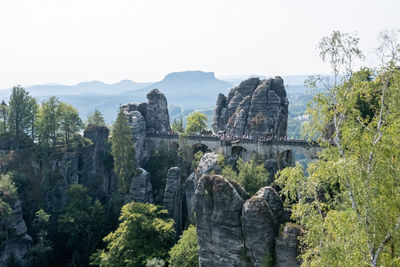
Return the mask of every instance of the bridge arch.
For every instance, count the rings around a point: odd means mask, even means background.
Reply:
[[[197,143],[195,144],[194,144],[190,147],[188,155],[189,162],[191,162],[193,160],[194,156],[197,152],[202,151],[204,153],[212,152],[212,150],[206,145],[202,143]]]

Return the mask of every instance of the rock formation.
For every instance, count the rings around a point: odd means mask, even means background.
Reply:
[[[260,136],[270,135],[280,137],[286,136],[288,113],[288,101],[286,97],[286,93],[282,78],[278,76],[267,80],[261,80],[258,78],[251,78],[244,81],[238,86],[231,89],[227,97],[222,94],[219,94],[217,101],[212,125],[214,132],[223,131],[229,135],[262,135]]]
[[[139,168],[135,171],[138,173],[131,178],[130,188],[128,193],[124,198],[125,203],[128,203],[132,201],[146,203],[153,203],[152,186],[150,180],[150,173],[145,170],[141,168]]]
[[[173,167],[169,169],[167,176],[165,191],[164,190],[163,208],[168,210],[170,217],[174,219],[175,223],[175,227],[176,237],[180,236],[182,229],[182,191],[181,174],[181,169],[177,167]]]
[[[265,257],[268,257],[272,260],[273,251],[275,240],[278,230],[280,224],[280,220],[284,212],[283,206],[279,196],[273,188],[269,187],[263,187],[250,199],[244,204],[242,212],[242,222],[245,245],[247,249],[247,255],[254,266],[260,266]]]
[[[253,197],[249,198],[249,196],[241,186],[218,175],[203,175],[198,181],[195,196],[195,206],[197,231],[199,246],[199,266],[260,266],[264,261],[268,260],[272,261],[274,257],[275,238],[278,234],[278,229],[284,218],[284,210],[282,202],[279,196],[273,188],[269,187],[261,188]],[[286,257],[284,253],[280,252],[283,257]]]
[[[198,240],[199,244],[199,266],[249,266],[249,261],[246,255],[246,251],[242,229],[241,217],[243,204],[248,196],[240,194],[230,182],[221,176],[215,175],[205,175],[200,178],[198,186],[196,190],[195,204]]]
[[[277,267],[288,267],[286,266],[294,267],[301,266],[300,261],[296,258],[299,256],[298,243],[298,236],[300,235],[300,231],[299,226],[291,223],[287,223],[284,227],[283,231],[280,235],[275,244],[276,264]]]
[[[99,199],[104,199],[110,197],[111,193],[117,190],[117,178],[112,170],[113,166],[113,161],[110,149],[111,145],[108,140],[109,132],[108,127],[98,126],[90,126],[84,130],[84,136],[92,141],[94,143],[87,148],[82,155],[82,160],[81,183],[88,187],[90,196]]]
[[[147,133],[163,133],[171,131],[170,124],[167,101],[164,95],[157,89],[152,89],[147,95],[148,102],[142,103],[128,103],[121,106],[131,126],[135,148],[136,161],[140,167],[146,159],[150,156],[148,146],[145,139]]]
[[[27,228],[24,220],[21,205],[21,203],[18,199],[9,204],[12,208],[12,212],[10,216],[7,220],[7,232],[8,238],[4,241],[0,243],[0,266],[6,266],[7,259],[13,254],[17,260],[24,266],[29,266],[28,258],[24,257],[31,247],[32,243],[32,239],[27,233]]]
[[[108,141],[109,130],[105,127],[99,126],[91,126],[84,131],[84,136],[92,141],[92,144],[80,152],[65,152],[60,154],[60,157],[50,162],[51,167],[47,179],[44,179],[41,185],[41,190],[47,207],[52,213],[57,211],[66,204],[66,192],[71,184],[81,184],[88,188],[88,192],[91,197],[98,199],[104,203],[110,200],[111,194],[117,190],[117,178],[113,172],[112,158]],[[40,168],[36,162],[32,162],[33,167],[37,165],[34,169],[39,169],[35,171],[39,176]]]
[[[194,199],[196,187],[198,181],[201,176],[212,173],[217,174],[221,174],[222,170],[218,163],[219,155],[213,152],[204,154],[199,163],[194,173],[191,174],[186,180],[184,185],[184,189],[186,198],[186,203],[188,219],[190,223],[195,223],[194,216]]]

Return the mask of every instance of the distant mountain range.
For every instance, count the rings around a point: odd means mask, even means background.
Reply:
[[[40,101],[51,96],[57,96],[60,100],[68,103],[77,108],[82,118],[86,119],[87,115],[95,109],[100,110],[103,114],[107,123],[111,123],[115,119],[119,105],[129,102],[140,102],[146,100],[146,94],[152,89],[157,88],[166,95],[169,105],[177,107],[183,110],[208,109],[212,109],[216,102],[218,93],[228,93],[229,89],[251,76],[232,76],[221,79],[216,78],[213,72],[191,71],[185,71],[183,72],[176,72],[168,74],[163,80],[153,83],[137,83],[130,80],[123,80],[117,83],[111,84],[107,84],[99,81],[85,82],[74,85],[65,85],[57,84],[37,85],[25,87],[30,93]],[[300,94],[306,91],[303,83],[307,76],[283,76],[289,94]],[[0,90],[0,100],[8,101],[11,89]],[[265,78],[263,75],[257,77]]]
[[[135,90],[143,88],[151,84],[152,83],[137,83],[130,80],[123,80],[113,84],[107,84],[100,81],[83,82],[75,85],[42,85],[28,86],[27,88],[33,96],[45,96],[52,95],[56,96],[65,95],[71,95],[94,94],[103,94],[110,95],[124,93],[122,92]]]

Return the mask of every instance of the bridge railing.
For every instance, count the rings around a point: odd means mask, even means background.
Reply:
[[[318,143],[314,141],[310,142],[303,140],[297,139],[293,139],[287,140],[274,138],[270,139],[261,137],[253,138],[245,138],[241,137],[229,136],[203,135],[188,135],[187,138],[190,139],[199,140],[220,141],[224,141],[233,143],[237,142],[244,143],[255,143],[259,142],[264,143],[278,145],[304,146],[308,146],[319,147]],[[153,138],[175,139],[179,138],[179,134],[175,133],[147,133],[146,137]]]

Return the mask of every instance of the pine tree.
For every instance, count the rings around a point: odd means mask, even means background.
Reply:
[[[31,98],[28,93],[23,87],[19,86],[15,86],[12,90],[9,103],[9,125],[10,129],[15,136],[16,147],[19,148],[20,146],[21,138],[23,133],[29,130],[31,122],[30,118],[31,112],[30,108]]]
[[[102,114],[99,110],[95,109],[93,113],[88,115],[87,120],[87,125],[101,126],[105,126],[105,123],[104,118]]]
[[[112,153],[114,160],[114,170],[116,174],[119,178],[119,188],[121,193],[127,193],[129,184],[129,179],[133,173],[135,169],[135,156],[134,145],[132,137],[132,132],[129,126],[128,121],[122,109],[120,109],[116,120],[113,126],[112,143]]]

